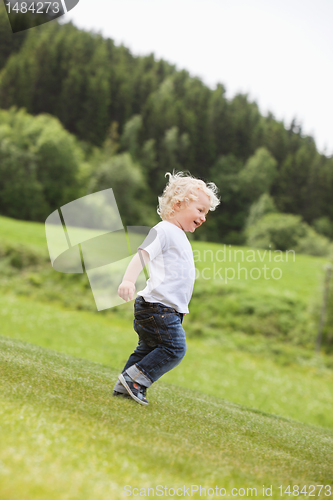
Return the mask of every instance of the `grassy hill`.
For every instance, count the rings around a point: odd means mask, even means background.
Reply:
[[[45,255],[47,254],[47,247],[45,233],[45,225],[37,222],[22,221],[0,216],[0,225],[1,243],[2,245],[6,244],[27,246],[32,249]]]
[[[259,251],[254,262],[246,260],[248,248],[223,263],[224,246],[193,241],[198,277],[189,315],[183,321],[188,338],[188,352],[182,363],[156,383],[149,392],[150,404],[146,409],[130,401],[111,398],[112,388],[118,374],[137,340],[132,328],[132,302],[98,314],[86,275],[64,275],[53,270],[48,260],[43,224],[15,221],[0,217],[0,359],[0,498],[6,500],[55,500],[124,498],[124,486],[146,488],[161,485],[172,488],[195,485],[225,488],[227,497],[233,488],[257,488],[257,496],[262,496],[262,487],[273,485],[273,498],[281,498],[279,486],[328,484],[332,482],[333,436],[333,361],[331,355],[313,353],[316,331],[316,309],[320,303],[323,259],[297,255],[295,260],[275,262],[273,267],[280,267],[283,275],[277,280],[249,277],[252,268],[272,267],[273,256]],[[236,269],[236,278],[225,283],[225,267]],[[238,263],[249,272],[246,280],[245,270],[237,280]],[[215,278],[205,279],[215,271]]]
[[[282,356],[281,345],[306,347],[309,352],[300,356],[308,358],[314,348],[322,300],[325,258],[313,257],[286,252],[254,250],[246,247],[237,247],[192,241],[197,272],[197,278],[190,307],[190,320],[185,319],[188,337],[220,338],[229,334],[235,339],[238,333],[260,338],[258,346],[271,344],[275,349],[269,349],[270,353],[277,352],[279,360],[287,360]],[[96,307],[86,274],[61,274],[52,269],[48,256],[44,225],[0,217],[0,284],[2,290],[29,297],[34,300],[57,303],[73,309],[96,311]],[[118,312],[120,317],[131,317],[132,310],[124,306],[112,309],[112,313]],[[324,336],[324,347],[327,353],[332,350],[332,342]],[[278,341],[281,347],[273,346]],[[244,343],[249,346],[248,338]]]
[[[151,405],[145,409],[131,401],[112,397],[110,392],[117,373],[106,366],[61,354],[54,351],[0,337],[1,397],[0,497],[4,499],[47,500],[124,498],[124,488],[155,488],[160,485],[172,493],[171,488],[189,488],[193,485],[211,488],[225,489],[229,496],[233,488],[257,488],[257,496],[262,496],[262,486],[272,487],[272,498],[280,498],[279,486],[297,485],[303,486],[331,484],[333,461],[333,432],[256,411],[207,395],[161,382],[150,390]],[[200,490],[192,496],[200,498]]]
[[[187,354],[181,364],[163,377],[163,381],[221,398],[253,408],[291,418],[307,423],[333,429],[333,415],[331,410],[333,405],[333,371],[325,366],[325,357],[313,357],[306,351],[277,343],[264,342],[240,333],[231,335],[221,333],[221,337],[189,337]],[[119,372],[136,344],[136,335],[133,331],[131,313],[132,304],[126,304],[128,318],[115,313],[106,315],[84,311],[74,311],[55,304],[40,303],[25,297],[11,295],[1,296],[0,308],[1,324],[1,334],[9,338],[20,340],[99,363]],[[272,355],[270,349],[275,350]]]

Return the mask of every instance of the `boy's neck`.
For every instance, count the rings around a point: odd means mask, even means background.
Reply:
[[[175,218],[165,218],[167,219],[163,219],[163,220],[172,224],[179,228],[185,232],[184,230],[178,221],[175,220]]]

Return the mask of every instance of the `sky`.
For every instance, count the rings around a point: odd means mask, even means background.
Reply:
[[[156,59],[163,58],[180,69],[187,69],[191,75],[201,78],[205,84],[214,89],[219,82],[225,86],[227,98],[231,98],[237,93],[248,93],[250,101],[256,101],[262,114],[273,113],[276,119],[284,121],[287,127],[294,117],[302,127],[303,134],[313,136],[320,152],[333,156],[333,127],[331,123],[333,115],[333,0],[237,0],[80,0],[79,4],[63,17],[63,22],[72,21],[77,27],[96,32],[113,39],[116,44],[124,44],[135,55],[155,54]]]

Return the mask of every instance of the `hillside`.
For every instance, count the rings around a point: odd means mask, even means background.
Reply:
[[[115,371],[104,365],[93,363],[28,344],[0,337],[1,398],[0,423],[1,442],[0,455],[0,495],[2,499],[49,500],[99,500],[123,498],[125,490],[135,492],[134,488],[147,488],[167,488],[170,497],[173,488],[217,487],[220,493],[235,496],[240,488],[257,488],[257,496],[262,496],[262,487],[272,487],[272,498],[281,498],[280,485],[283,492],[290,486],[297,485],[318,495],[319,487],[309,485],[326,485],[321,494],[329,494],[333,467],[333,437],[332,432],[245,408],[214,397],[161,382],[151,389],[150,396],[152,404],[144,408],[131,401],[112,398],[111,391],[116,375]],[[193,498],[199,498],[200,492],[194,490]]]
[[[265,263],[271,267],[270,255],[259,251],[256,262],[247,262],[238,251],[237,258],[221,263],[223,250],[241,250],[245,256],[249,249],[192,241],[198,274],[190,315],[184,321],[188,339],[188,352],[183,362],[149,390],[149,407],[142,407],[129,400],[112,398],[112,389],[118,374],[136,342],[132,327],[132,302],[98,314],[86,275],[64,275],[53,270],[48,258],[43,224],[0,218],[0,325],[0,498],[6,500],[97,500],[124,498],[125,494],[157,495],[161,490],[171,496],[177,488],[193,489],[193,498],[201,498],[196,486],[228,496],[262,496],[262,488],[272,488],[271,498],[281,498],[301,487],[304,495],[320,494],[319,485],[325,485],[320,497],[331,495],[333,456],[333,425],[332,404],[333,364],[331,354],[314,355],[313,336],[305,327],[312,317],[311,307],[321,286],[323,259],[305,256],[273,264],[281,267],[282,277],[273,284],[263,276],[257,280],[241,278],[232,280],[206,279],[215,266],[237,270],[238,262],[250,272]],[[290,334],[297,331],[295,324],[301,324],[298,337]]]
[[[219,337],[221,331],[232,333],[238,332],[250,335],[260,335],[273,342],[277,341],[313,350],[318,329],[319,315],[322,303],[324,268],[328,258],[302,255],[296,253],[254,249],[223,244],[192,241],[197,277],[191,304],[191,314],[187,332],[194,337],[200,336]],[[88,279],[86,274],[64,274],[56,272],[52,269],[48,255],[44,224],[14,220],[0,216],[0,255],[2,259],[0,266],[0,280],[3,290],[13,291],[36,300],[50,301],[76,309],[96,312],[96,308]],[[332,349],[329,326],[324,332],[323,346],[328,354]],[[124,304],[119,308],[115,308],[111,311],[124,315],[127,310]]]
[[[316,315],[321,303],[324,259],[298,255],[288,262],[270,263],[270,254],[257,253],[257,262],[241,261],[242,253],[237,253],[238,262],[232,258],[227,262],[221,262],[224,245],[192,242],[197,268],[199,273],[190,307],[190,314],[184,321],[189,347],[186,357],[179,367],[165,376],[165,381],[212,395],[253,408],[333,429],[332,403],[333,363],[328,344],[324,344],[320,355],[316,355],[314,349],[317,327]],[[120,370],[136,341],[132,326],[133,302],[98,313],[86,274],[62,274],[53,270],[48,259],[43,224],[32,223],[0,218],[1,251],[0,272],[1,298],[0,310],[2,335],[96,362]],[[250,273],[254,268],[261,268],[266,263],[267,267],[279,266],[283,274],[280,280],[245,279],[245,271],[238,280],[237,269],[238,263]],[[226,269],[235,269],[235,280],[207,279],[216,266],[224,274]],[[242,247],[243,256],[251,250]]]

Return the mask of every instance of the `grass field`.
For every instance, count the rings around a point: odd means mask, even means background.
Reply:
[[[333,355],[314,352],[318,309],[321,299],[324,259],[296,255],[295,259],[274,261],[274,255],[240,247],[237,256],[228,255],[229,247],[193,241],[198,276],[189,316],[185,317],[184,324],[188,337],[188,352],[183,362],[149,390],[150,404],[146,409],[130,401],[111,398],[112,387],[137,338],[132,328],[132,302],[102,313],[97,312],[86,276],[60,274],[55,272],[47,261],[47,251],[43,224],[20,222],[0,217],[0,247],[11,249],[0,261],[0,359],[0,500],[29,500],[116,499],[126,497],[124,487],[151,488],[161,485],[173,488],[195,485],[225,488],[227,497],[233,488],[257,488],[257,496],[263,496],[262,487],[272,485],[273,499],[291,496],[284,490],[290,485],[306,486],[301,496],[318,496],[319,486],[312,490],[308,485],[332,485],[333,447]],[[281,269],[282,277],[267,279],[269,270],[263,271],[264,265]],[[328,487],[321,491],[320,497],[332,496]],[[141,490],[141,496],[148,496],[148,490]],[[193,491],[193,498],[200,497],[200,492]],[[238,264],[243,268],[238,280]]]
[[[280,364],[265,354],[265,347],[252,339],[240,334],[232,336],[226,335],[219,338],[199,339],[195,337],[188,339],[188,349],[185,359],[177,368],[164,376],[163,380],[179,386],[215,396],[253,408],[287,417],[291,417],[300,421],[333,429],[333,415],[331,410],[333,406],[333,371],[326,367],[322,357],[305,358],[302,350],[290,348],[289,357],[293,359],[294,363]],[[100,315],[84,311],[72,311],[58,306],[33,302],[29,299],[12,296],[1,298],[0,312],[2,319],[2,335],[103,364],[119,371],[136,345],[136,335],[133,331],[131,320],[114,315]],[[286,352],[281,350],[280,356],[286,357]],[[131,308],[133,304],[128,304],[124,307]]]
[[[309,489],[311,485],[325,485],[328,494],[332,479],[333,456],[332,452],[333,436],[332,432],[248,409],[212,396],[163,383],[149,392],[154,403],[145,409],[131,401],[111,397],[111,389],[116,372],[104,366],[2,337],[0,341],[1,349],[1,404],[0,495],[2,499],[76,499],[99,500],[124,498],[124,488],[155,488],[160,485],[167,490],[198,485],[209,488],[225,489],[228,496],[234,488],[257,488],[257,496],[262,496],[262,485],[272,486],[273,498],[280,498],[279,486],[297,485]],[[200,490],[192,496],[200,498]]]
[[[25,221],[21,221],[0,216],[0,223],[1,243],[17,244],[30,247],[37,251],[44,253],[44,255],[48,255],[45,231],[45,225],[40,223]]]

